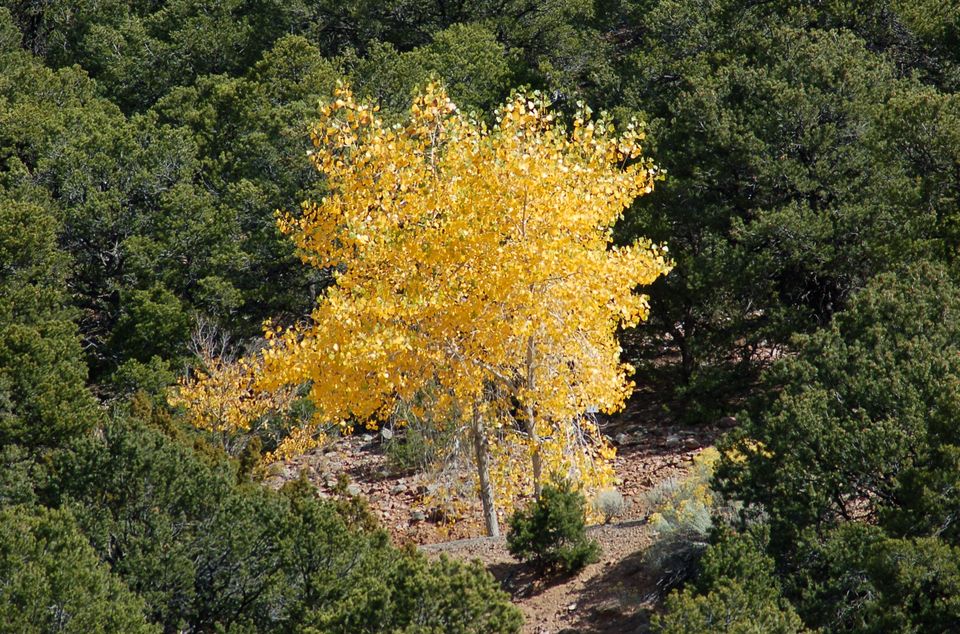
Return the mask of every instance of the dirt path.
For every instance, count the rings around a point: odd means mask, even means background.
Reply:
[[[643,599],[649,592],[649,584],[643,574],[641,552],[650,541],[649,530],[641,519],[605,526],[591,527],[588,531],[591,537],[599,542],[603,551],[599,562],[589,566],[577,576],[538,580],[531,569],[517,562],[507,552],[503,538],[477,538],[422,546],[422,550],[433,556],[445,555],[464,560],[478,560],[489,569],[522,609],[525,616],[524,632],[531,634],[551,634],[567,630],[587,634],[634,632],[647,629],[649,604]]]

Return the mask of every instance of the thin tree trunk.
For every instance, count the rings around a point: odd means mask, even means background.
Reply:
[[[693,375],[696,361],[691,346],[690,338],[693,334],[694,327],[690,324],[692,320],[685,321],[682,329],[675,328],[671,329],[671,333],[678,345],[681,356],[681,380],[684,385],[689,385]]]
[[[526,430],[534,448],[531,456],[534,491],[535,498],[539,500],[542,490],[542,457],[540,451],[540,441],[536,429],[536,420],[532,401],[528,396],[526,407]],[[534,393],[535,387],[534,363],[535,351],[534,339],[531,335],[527,344],[526,367],[527,373],[526,386],[530,396]]]
[[[479,409],[475,404],[473,412],[473,437],[477,470],[480,487],[480,494],[486,528],[489,536],[499,537],[500,531],[494,492],[490,477],[489,452],[488,441],[481,424]]]

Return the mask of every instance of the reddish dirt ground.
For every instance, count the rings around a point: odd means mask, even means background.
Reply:
[[[525,618],[524,632],[532,634],[551,634],[564,631],[596,634],[644,631],[648,622],[650,581],[643,576],[642,551],[649,543],[650,535],[643,520],[634,520],[611,525],[591,527],[588,531],[591,537],[599,542],[603,551],[599,562],[589,566],[575,576],[538,579],[531,569],[513,559],[506,550],[503,538],[480,538],[428,545],[422,549],[432,556],[443,554],[466,560],[478,559],[492,572],[524,612]]]
[[[398,544],[413,541],[431,556],[445,555],[464,560],[478,559],[490,570],[525,613],[525,632],[529,634],[565,633],[606,634],[647,631],[652,603],[648,600],[655,580],[646,576],[641,555],[652,540],[641,495],[668,478],[683,477],[695,454],[713,443],[722,431],[718,425],[703,425],[692,428],[673,427],[662,413],[649,405],[641,411],[638,396],[622,415],[602,423],[602,431],[618,446],[615,468],[629,509],[611,525],[590,527],[590,535],[599,542],[603,551],[600,560],[573,577],[538,580],[531,571],[508,555],[503,538],[485,538],[479,522],[460,522],[448,527],[430,520],[420,503],[429,483],[421,474],[399,475],[390,472],[379,434],[343,437],[330,446],[289,461],[267,483],[275,487],[303,472],[318,488],[321,495],[332,495],[339,473],[349,476],[352,494],[362,495]]]

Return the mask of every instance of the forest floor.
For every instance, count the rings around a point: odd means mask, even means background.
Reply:
[[[332,496],[340,473],[349,476],[349,494],[363,496],[397,544],[412,542],[432,556],[442,553],[457,559],[481,561],[501,583],[525,615],[525,634],[645,632],[647,628],[656,581],[643,567],[643,551],[652,541],[642,494],[670,478],[682,478],[696,453],[713,444],[722,431],[720,423],[681,427],[671,423],[669,417],[637,396],[619,416],[602,422],[601,429],[616,445],[615,471],[621,482],[618,488],[628,503],[626,512],[609,525],[591,527],[588,532],[603,548],[600,560],[574,576],[539,581],[531,570],[508,555],[504,539],[483,537],[483,527],[477,522],[462,521],[451,525],[436,521],[421,503],[431,484],[423,474],[399,474],[390,468],[379,433],[343,437],[328,446],[287,462],[267,483],[276,487],[304,472],[324,496]]]

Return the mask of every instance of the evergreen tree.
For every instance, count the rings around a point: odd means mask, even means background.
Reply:
[[[27,634],[44,634],[50,632],[85,634],[145,634],[162,632],[159,627],[146,623],[143,600],[133,594],[100,562],[68,512],[15,505],[0,507],[0,620],[5,631]]]

